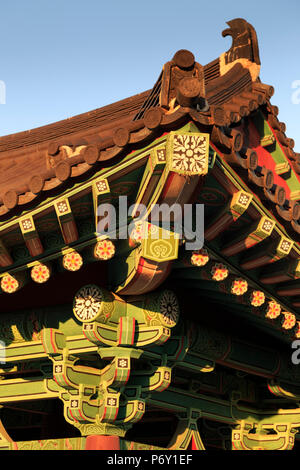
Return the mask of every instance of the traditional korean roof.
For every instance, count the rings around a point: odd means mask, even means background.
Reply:
[[[211,133],[211,140],[223,154],[223,159],[240,170],[247,169],[246,182],[253,182],[257,187],[257,191],[274,204],[273,209],[282,221],[288,221],[295,232],[300,233],[299,217],[300,209],[297,201],[300,197],[299,180],[300,164],[299,155],[293,151],[294,141],[285,135],[285,124],[278,120],[278,108],[269,102],[274,92],[273,87],[262,83],[259,78],[260,62],[255,29],[243,19],[236,19],[228,22],[229,28],[223,31],[223,36],[231,35],[233,40],[231,49],[204,67],[195,61],[194,55],[189,51],[179,50],[170,62],[166,63],[153,89],[105,107],[46,126],[0,138],[0,217],[8,216],[19,205],[21,210],[37,198],[45,197],[54,189],[63,191],[67,181],[72,183],[87,172],[94,171],[111,159],[116,162],[127,152],[142,146],[165,131],[191,119]],[[245,127],[246,119],[255,115],[260,117],[255,117],[249,141]]]
[[[95,217],[95,206],[125,194],[131,203],[142,202],[147,205],[154,201],[173,203],[200,202],[205,204],[205,264],[202,253],[194,253],[188,261],[177,243],[174,255],[165,258],[151,257],[149,247],[144,244],[141,249],[133,239],[126,253],[126,270],[120,269],[120,257],[116,262],[119,267],[109,269],[116,274],[110,280],[112,288],[121,295],[135,295],[152,291],[168,280],[192,288],[222,303],[228,297],[238,310],[243,302],[246,314],[251,317],[253,308],[264,306],[254,320],[294,335],[299,335],[300,258],[299,236],[300,230],[300,155],[294,152],[294,140],[285,136],[285,125],[278,120],[279,109],[270,102],[275,89],[259,80],[260,63],[257,39],[254,28],[242,18],[229,21],[223,36],[232,36],[232,48],[205,66],[197,62],[192,52],[180,49],[165,65],[152,89],[114,104],[40,128],[0,138],[0,252],[1,280],[9,283],[12,277],[41,263],[45,266],[44,273],[31,274],[31,278],[51,275],[47,264],[64,255],[64,269],[71,270],[73,266],[81,267],[82,259],[76,251],[91,249],[90,245],[99,241],[94,227],[84,228],[89,219]],[[205,169],[191,166],[188,160],[173,161],[169,149],[179,142],[181,133],[192,139],[198,133],[209,138],[209,159]],[[48,242],[50,230],[62,236],[61,245]],[[86,256],[90,261],[93,256],[88,252]],[[280,315],[280,322],[274,322]]]

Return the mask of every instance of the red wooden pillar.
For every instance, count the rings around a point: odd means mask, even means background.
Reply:
[[[85,450],[120,450],[120,445],[119,438],[118,436],[98,435],[89,435],[91,436],[87,436]]]

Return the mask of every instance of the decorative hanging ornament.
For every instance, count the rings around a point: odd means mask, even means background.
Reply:
[[[76,294],[74,300],[73,306],[73,310],[75,317],[79,320],[83,322],[87,322],[92,321],[98,316],[103,298],[103,294],[101,290],[98,286],[94,285],[86,285],[81,288]]]
[[[268,301],[268,306],[265,314],[266,318],[273,319],[277,318],[280,314],[281,313],[281,309],[280,305],[276,302],[274,301],[270,301],[269,303]]]
[[[250,301],[251,305],[255,307],[259,307],[264,304],[265,300],[265,294],[261,291],[256,291],[253,291],[250,296]]]
[[[201,250],[194,251],[191,257],[191,263],[193,266],[197,266],[200,267],[204,266],[208,263],[209,259],[209,255],[206,249],[199,249]]]
[[[228,276],[229,272],[226,266],[221,263],[218,263],[214,264],[211,270],[212,279],[219,282],[225,280]]]
[[[75,251],[74,252],[68,253],[63,257],[63,266],[66,270],[71,271],[76,271],[80,269],[83,264],[83,260],[80,254]]]
[[[106,240],[101,240],[96,243],[94,250],[94,255],[97,259],[102,260],[108,260],[112,258],[115,254],[115,247],[114,243],[110,240],[108,239],[104,239]]]
[[[289,312],[282,312],[283,317],[284,315],[284,320],[282,324],[282,328],[286,330],[288,330],[292,328],[296,325],[296,319],[295,315]]]
[[[1,287],[4,292],[9,293],[13,293],[17,291],[19,289],[20,285],[18,279],[13,276],[9,274],[7,274],[3,276],[1,280]]]
[[[231,293],[238,296],[243,295],[248,289],[248,284],[246,280],[242,279],[238,278],[240,279],[236,279],[232,282],[231,289]]]
[[[31,272],[31,278],[37,283],[43,283],[49,280],[51,273],[50,269],[47,265],[40,263],[32,267]]]

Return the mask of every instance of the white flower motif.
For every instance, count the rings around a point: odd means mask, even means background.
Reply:
[[[96,185],[99,192],[104,191],[107,189],[107,185],[105,181],[103,180],[98,182],[97,181]]]
[[[207,140],[206,136],[184,135],[175,135],[173,143],[173,154],[172,169],[185,173],[196,174],[202,174],[206,173],[207,163],[208,165],[207,146]]]
[[[163,149],[161,149],[157,151],[157,156],[159,161],[165,161],[165,150]]]
[[[168,324],[168,325],[173,326],[177,323],[179,316],[179,304],[176,296],[172,291],[166,290],[162,295],[160,299],[160,311],[163,317],[163,321]]]
[[[118,362],[118,366],[121,368],[127,368],[128,366],[128,361],[125,359],[120,359]]]
[[[116,399],[114,398],[110,398],[109,400],[108,398],[107,404],[110,406],[116,406]]]
[[[32,228],[32,223],[30,219],[27,219],[22,222],[22,223],[24,230],[28,230]]]
[[[249,200],[249,196],[248,196],[245,194],[241,194],[239,198],[239,203],[244,206],[246,206]]]
[[[291,245],[291,243],[287,241],[284,241],[282,242],[280,247],[282,251],[287,252],[288,252]]]
[[[264,223],[262,228],[266,231],[268,232],[271,231],[272,227],[273,227],[273,223],[271,221],[267,220]]]
[[[89,285],[81,288],[76,295],[74,301],[74,313],[76,317],[82,321],[89,321],[96,317],[100,308],[102,300],[102,294],[101,289],[94,285]]]
[[[66,202],[65,201],[61,201],[57,206],[58,210],[60,213],[64,213],[68,211],[68,206]]]

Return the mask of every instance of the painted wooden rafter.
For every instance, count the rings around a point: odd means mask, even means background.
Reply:
[[[269,268],[261,275],[260,280],[263,284],[272,284],[285,282],[298,279],[300,278],[300,258],[296,259],[293,259],[283,266],[276,268],[276,265]]]
[[[281,236],[279,242],[276,240],[268,245],[268,247],[258,247],[256,251],[250,255],[245,257],[241,260],[240,265],[242,269],[253,269],[271,263],[275,262],[289,255],[290,252],[293,247],[294,243],[292,240],[284,236]]]
[[[248,208],[252,200],[253,195],[245,191],[241,190],[235,192],[232,197],[231,201],[226,205],[221,214],[217,215],[216,217],[205,230],[204,235],[205,240],[210,241],[217,237],[218,235],[234,223]]]
[[[133,211],[133,218],[136,215],[138,204],[144,204],[147,208],[147,217],[151,211],[152,206],[158,202],[171,205],[175,203],[182,204],[182,191],[188,192],[190,197],[195,189],[199,181],[199,177],[207,174],[209,166],[209,134],[199,133],[198,129],[193,123],[189,123],[188,125],[176,132],[171,132],[166,136],[164,141],[151,151],[140,186],[136,200],[136,206]],[[185,200],[189,199],[188,195],[183,197]]]
[[[299,281],[295,281],[293,282],[289,282],[287,283],[283,286],[277,289],[277,291],[278,295],[282,296],[286,296],[290,297],[295,296],[299,296],[300,294],[300,283]],[[293,303],[294,306],[299,307],[300,305],[300,301],[295,300]]]
[[[159,201],[160,204],[167,204],[171,207],[175,203],[182,206],[191,200],[196,189],[203,181],[203,177],[209,172],[209,135],[204,133],[200,133],[194,125],[190,127],[190,132],[172,132],[167,136],[166,149],[168,174],[163,187]]]
[[[36,261],[28,264],[28,268],[31,268],[30,275],[32,280],[38,284],[42,284],[50,279],[52,271],[52,268],[51,263],[41,263]]]
[[[65,269],[65,270],[74,272],[79,270],[83,265],[84,261],[80,253],[74,249],[72,248],[67,248],[61,251],[63,256],[61,260],[61,268]]]
[[[92,187],[93,201],[95,221],[95,232],[99,232],[98,231],[100,220],[99,213],[99,209],[98,209],[101,203],[106,202],[110,199],[110,189],[108,181],[106,178],[98,178],[98,179],[94,181]]]
[[[247,227],[243,232],[239,231],[238,235],[235,236],[231,235],[231,240],[221,251],[223,255],[228,256],[232,256],[237,254],[256,245],[271,235],[272,232],[275,225],[275,221],[267,217],[263,216],[259,221],[254,223],[250,228]]]
[[[286,398],[292,401],[294,401],[298,402],[300,399],[300,390],[299,386],[282,382],[278,380],[274,379],[268,383],[268,388],[271,393],[278,397]]]
[[[70,205],[69,201],[67,197],[66,197],[54,202],[54,205],[60,228],[64,241],[67,245],[74,242],[78,239],[78,232],[75,220]]]
[[[0,265],[1,267],[5,267],[9,266],[13,264],[13,260],[7,249],[4,244],[2,240],[0,240]]]
[[[33,218],[31,215],[27,215],[19,220],[19,225],[24,241],[31,256],[34,257],[42,254],[44,250],[42,244],[35,226]]]
[[[164,145],[154,148],[150,153],[144,173],[138,192],[136,199],[135,206],[132,212],[132,216],[134,219],[137,215],[139,205],[142,204],[147,207],[149,212],[151,206],[155,201],[159,194],[159,187],[161,183],[161,178],[167,162],[166,155],[166,149]],[[145,216],[149,215],[147,213]]]

